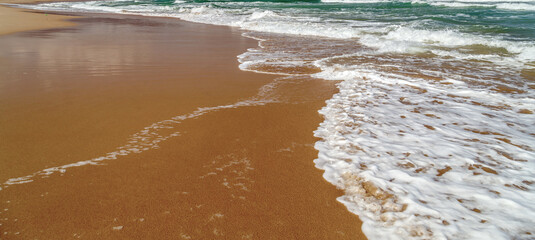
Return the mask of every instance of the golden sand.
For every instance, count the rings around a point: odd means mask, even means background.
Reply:
[[[159,147],[104,162],[100,165],[70,168],[64,173],[55,173],[46,178],[34,177],[30,183],[9,186],[0,191],[0,235],[2,239],[65,239],[70,238],[105,239],[364,239],[358,217],[350,213],[335,198],[344,194],[324,180],[312,161],[318,155],[313,146],[316,140],[312,133],[322,120],[317,111],[337,91],[333,83],[312,79],[277,80],[277,76],[240,71],[235,56],[257,45],[256,41],[244,38],[235,29],[182,22],[177,20],[108,15],[91,15],[70,20],[71,27],[25,32],[0,37],[0,170],[0,181],[28,175],[48,167],[59,166],[102,156],[126,144],[131,135],[154,123],[191,113],[200,107],[224,106],[256,97],[261,86],[271,84],[264,98],[278,101],[263,105],[214,110],[171,126],[180,135],[158,143]]]
[[[36,12],[32,12],[28,10],[13,8],[0,5],[0,35],[2,35],[16,32],[34,30],[61,27],[73,26],[74,24],[65,20],[71,19],[72,17],[65,16],[52,14],[37,14]]]

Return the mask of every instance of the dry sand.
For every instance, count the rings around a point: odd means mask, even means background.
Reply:
[[[65,239],[70,238],[103,239],[247,239],[364,239],[358,217],[350,213],[334,199],[343,194],[324,180],[312,161],[318,155],[312,146],[316,140],[312,134],[322,120],[317,111],[336,90],[334,83],[309,78],[286,80],[274,76],[240,71],[235,56],[257,45],[256,41],[241,37],[241,32],[231,28],[181,22],[175,19],[162,19],[109,15],[90,15],[70,20],[71,27],[25,32],[0,36],[0,159],[0,181],[27,175],[48,167],[57,166],[102,156],[125,144],[131,135],[156,122],[194,112],[197,108],[227,105],[254,97],[265,83],[275,87],[264,96],[279,101],[261,106],[249,106],[213,111],[171,126],[181,134],[160,143],[158,148],[104,162],[100,165],[72,168],[61,174],[54,174],[47,178],[34,178],[32,183],[10,186],[0,191],[0,235],[2,239]],[[10,15],[10,20],[17,21],[16,15]]]
[[[64,21],[73,17],[51,14],[40,14],[27,10],[8,7],[0,5],[0,35],[23,31],[61,27],[73,26],[75,23]]]

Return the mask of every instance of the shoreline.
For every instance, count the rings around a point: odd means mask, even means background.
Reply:
[[[12,236],[53,238],[79,236],[87,238],[176,237],[189,238],[215,237],[282,238],[364,239],[358,218],[335,199],[343,193],[323,179],[321,170],[315,168],[313,161],[318,152],[312,147],[316,139],[312,133],[322,120],[317,111],[336,90],[334,83],[313,79],[303,79],[300,83],[272,82],[277,76],[240,71],[235,56],[258,43],[229,28],[186,22],[179,20],[105,14],[90,14],[76,18],[59,16],[60,21],[71,18],[74,25],[67,31],[53,29],[25,32],[2,36],[0,40],[16,47],[33,46],[27,52],[35,52],[59,62],[42,62],[69,73],[45,71],[37,75],[29,71],[27,76],[9,73],[26,84],[13,83],[3,84],[4,89],[20,90],[30,86],[30,91],[19,97],[15,91],[0,100],[14,107],[0,110],[11,115],[1,121],[14,126],[6,139],[33,146],[29,153],[12,151],[9,159],[24,156],[28,162],[38,155],[43,161],[27,165],[41,165],[37,170],[101,156],[126,142],[131,135],[156,122],[194,112],[197,108],[227,106],[254,97],[260,87],[271,82],[276,86],[272,94],[284,96],[288,100],[281,102],[215,109],[171,126],[180,133],[159,143],[155,148],[102,162],[105,166],[87,166],[68,169],[65,174],[54,174],[45,179],[35,178],[33,182],[3,189],[0,201],[9,210],[3,211],[2,230]],[[10,63],[17,73],[31,64],[23,57]],[[57,76],[65,79],[32,88],[32,75],[44,82]],[[102,37],[118,32],[139,38],[117,37],[112,41]],[[11,137],[36,124],[39,129],[28,129],[19,140]],[[286,96],[292,89],[301,90],[299,96]],[[65,142],[64,136],[76,136],[77,141]],[[33,94],[39,94],[41,103],[35,104]],[[29,167],[15,172],[36,172]],[[80,60],[90,60],[93,64],[76,63]],[[71,65],[61,64],[63,59],[70,59]],[[29,142],[23,137],[32,135],[36,138]],[[210,49],[198,57],[199,49]],[[46,135],[63,130],[65,134]],[[180,37],[182,46],[173,41]],[[172,52],[179,53],[185,57],[173,56]],[[58,54],[58,49],[64,49],[65,54]],[[37,119],[29,123],[28,117]]]

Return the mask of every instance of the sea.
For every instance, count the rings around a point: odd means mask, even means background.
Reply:
[[[325,118],[313,134],[319,139],[314,146],[319,151],[315,166],[325,171],[324,178],[345,192],[337,199],[363,221],[362,230],[370,240],[395,239],[535,239],[535,0],[288,0],[256,1],[108,0],[100,1],[44,3],[26,8],[54,11],[112,13],[174,18],[193,22],[234,27],[243,30],[243,36],[259,40],[259,47],[250,49],[237,57],[242,70],[283,75],[290,79],[307,77],[335,81],[339,90],[318,112]]]

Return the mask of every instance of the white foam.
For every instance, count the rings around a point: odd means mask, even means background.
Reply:
[[[139,153],[152,149],[158,149],[160,143],[170,138],[180,136],[180,132],[173,129],[187,119],[193,119],[209,113],[226,109],[263,105],[277,101],[270,98],[270,92],[273,88],[270,86],[276,83],[271,83],[260,88],[257,95],[249,99],[237,102],[233,104],[210,107],[202,107],[191,113],[177,116],[170,119],[154,123],[144,128],[130,137],[125,145],[119,147],[114,151],[92,159],[80,161],[60,166],[44,169],[25,176],[8,179],[6,182],[2,183],[0,190],[9,186],[33,182],[35,178],[43,178],[55,173],[64,173],[70,168],[91,165],[99,165],[104,161],[115,160],[122,156]]]
[[[472,2],[471,3],[448,1],[438,1],[436,2],[430,2],[429,4],[437,6],[441,6],[458,8],[475,7],[496,7],[493,5],[476,3]],[[415,1],[421,3],[423,3],[420,1]],[[428,2],[423,2],[426,3]]]
[[[390,2],[390,0],[321,0],[321,2],[328,3],[369,3],[386,2]]]
[[[513,1],[491,0],[466,0],[468,1],[460,0],[451,1],[445,0],[446,1],[436,0],[416,0],[412,3],[426,3],[437,6],[456,7],[462,8],[471,7],[484,7],[502,9],[508,10],[523,11],[535,11],[535,6],[532,0],[517,0]]]
[[[402,57],[397,60],[394,55],[381,55],[373,51],[363,50],[359,53],[323,58],[314,63],[323,71],[312,76],[330,80],[344,80],[339,85],[340,90],[320,112],[326,118],[314,135],[322,139],[314,145],[320,153],[315,166],[326,171],[323,177],[346,192],[339,200],[364,221],[363,230],[369,239],[530,239],[535,217],[535,204],[529,200],[535,197],[532,184],[535,180],[535,137],[532,127],[535,123],[535,115],[519,113],[523,108],[535,112],[535,95],[528,89],[522,88],[526,93],[513,95],[490,90],[486,84],[507,85],[502,78],[486,80],[485,75],[503,74],[509,78],[514,78],[521,69],[487,63],[466,63],[462,58],[426,59]],[[302,59],[304,52],[310,58],[319,46],[306,37],[300,44],[303,53],[281,57],[281,52],[289,52],[283,41],[295,43],[299,41],[272,37],[262,38],[260,34],[247,34],[257,39],[270,48],[252,49],[242,55],[241,62],[252,64],[269,62],[275,65]],[[428,76],[439,76],[442,80],[435,82],[405,74],[412,70]],[[446,65],[464,67],[451,74],[441,69]],[[384,68],[402,68],[396,73],[380,70]],[[508,79],[512,84],[520,79]],[[371,62],[366,59],[380,59]],[[423,63],[430,65],[417,67]]]
[[[534,11],[533,0],[517,0],[513,1],[495,0],[401,0],[400,2],[420,3],[440,6],[455,7],[495,7],[501,9],[517,10],[526,11]],[[322,0],[322,2],[327,3],[367,3],[372,3],[393,2],[390,0]]]
[[[409,27],[396,27],[385,35],[368,35],[364,36],[360,39],[360,43],[377,49],[381,52],[413,53],[429,51],[441,52],[443,56],[447,53],[452,53],[448,55],[458,57],[459,53],[456,49],[460,47],[467,46],[481,45],[491,48],[506,49],[508,54],[501,56],[497,54],[489,55],[478,55],[481,59],[503,61],[507,59],[512,62],[521,64],[535,60],[535,44],[526,42],[514,42],[471,35],[452,30],[427,30],[417,29]],[[441,50],[445,47],[452,48],[457,48],[452,51],[447,51]],[[472,59],[477,55],[472,54]],[[512,58],[509,54],[514,54]]]
[[[469,88],[466,84],[442,85],[416,78],[408,78],[398,75],[378,72],[368,66],[356,65],[349,66],[329,64],[327,59],[316,63],[325,70],[315,76],[336,80],[346,80],[339,85],[340,92],[334,96],[320,112],[326,118],[314,135],[323,139],[316,144],[320,156],[315,162],[317,167],[325,170],[324,178],[345,190],[347,194],[339,199],[364,221],[363,229],[369,239],[530,239],[535,220],[535,193],[530,183],[535,181],[535,138],[532,132],[535,121],[533,114],[518,114],[519,109],[524,108],[535,110],[535,99],[527,97],[512,98],[507,95]],[[472,103],[479,102],[496,106],[513,106],[509,109],[497,110]],[[500,135],[484,134],[486,130]],[[449,169],[440,177],[440,170]]]
[[[500,3],[495,6],[499,9],[515,10],[526,11],[535,11],[535,4],[531,3],[532,4],[524,3]]]
[[[249,20],[257,20],[262,18],[273,17],[277,17],[277,16],[273,11],[265,10],[267,11],[259,12],[254,12],[249,16]]]

